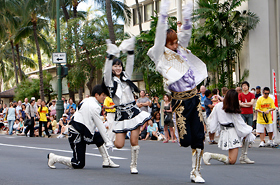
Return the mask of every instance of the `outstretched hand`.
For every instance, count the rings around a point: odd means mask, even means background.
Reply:
[[[168,0],[162,0],[161,3],[160,10],[160,14],[164,16],[167,16],[168,15],[168,11],[170,6],[170,1]]]
[[[107,39],[106,38],[107,48],[106,52],[110,55],[112,55],[118,58],[120,55],[120,51],[118,47],[114,44],[111,43],[111,40]]]
[[[134,36],[129,39],[124,40],[119,47],[119,51],[120,50],[124,53],[128,51],[133,51],[135,46],[135,42],[136,38]]]

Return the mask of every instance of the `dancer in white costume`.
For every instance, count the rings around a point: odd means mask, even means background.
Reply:
[[[246,124],[242,118],[240,114],[241,112],[238,99],[238,93],[235,89],[230,89],[227,93],[223,101],[217,104],[214,108],[208,119],[209,125],[210,133],[214,133],[216,132],[220,133],[220,137],[218,143],[218,147],[224,150],[229,150],[228,156],[221,154],[205,152],[203,156],[203,160],[206,165],[210,165],[209,160],[214,159],[220,161],[226,164],[235,164],[238,154],[238,148],[242,146],[242,151],[241,155],[239,159],[241,164],[252,164],[255,162],[250,160],[247,156],[249,143],[254,141],[255,137],[252,133],[252,127]]]
[[[112,98],[116,108],[115,124],[112,131],[116,133],[115,141],[114,143],[117,148],[122,148],[125,143],[126,132],[131,131],[130,141],[131,145],[131,164],[130,166],[131,174],[138,174],[137,165],[137,161],[140,148],[138,144],[138,140],[140,127],[142,125],[151,118],[150,114],[148,112],[142,111],[138,108],[134,99],[133,91],[139,92],[138,88],[130,81],[132,75],[134,62],[134,55],[135,39],[134,37],[123,41],[119,48],[108,40],[107,41],[107,57],[105,65],[104,76],[104,82],[109,90],[111,98]],[[120,50],[124,53],[127,52],[126,70],[124,71],[122,60],[118,59]]]
[[[181,146],[186,147],[191,146],[192,150],[192,170],[190,174],[190,178],[192,182],[201,183],[205,182],[200,173],[202,156],[204,147],[204,134],[203,117],[200,102],[200,96],[197,92],[196,85],[200,84],[207,76],[207,69],[205,64],[188,50],[186,48],[191,37],[192,29],[191,17],[193,8],[192,3],[188,3],[184,8],[183,12],[184,22],[182,26],[181,32],[177,34],[174,30],[168,29],[167,20],[169,5],[169,0],[162,0],[161,3],[160,14],[157,25],[155,41],[154,46],[148,51],[148,55],[154,62],[156,66],[156,70],[163,76],[165,89],[167,92],[171,92],[172,100],[171,104],[172,106],[172,111],[176,113],[176,125],[175,127],[179,132],[178,140]]]
[[[62,156],[56,155],[52,153],[48,153],[48,166],[53,169],[57,168],[53,165],[56,163],[60,163],[72,168],[76,169],[80,169],[85,166],[85,162],[86,144],[96,144],[103,159],[103,163],[102,164],[103,168],[117,168],[120,166],[113,162],[108,154],[106,147],[113,147],[113,144],[106,133],[104,124],[100,117],[101,109],[101,103],[103,103],[107,93],[109,94],[105,86],[103,87],[100,85],[96,85],[92,91],[92,96],[83,100],[79,105],[77,110],[69,123],[69,138],[68,138],[71,148],[73,151],[73,158]],[[95,132],[97,127],[99,132]]]

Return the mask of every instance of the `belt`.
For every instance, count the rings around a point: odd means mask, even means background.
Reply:
[[[187,91],[179,92],[171,91],[171,93],[172,99],[181,100],[186,100],[194,97],[197,93],[197,89],[195,87],[194,89]]]
[[[233,123],[229,123],[230,124],[222,125],[220,126],[224,127],[234,127],[234,124]]]

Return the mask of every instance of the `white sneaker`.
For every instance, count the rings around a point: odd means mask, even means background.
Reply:
[[[259,147],[265,147],[265,144],[262,140],[259,145]]]

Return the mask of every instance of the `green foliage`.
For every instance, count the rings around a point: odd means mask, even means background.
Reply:
[[[209,72],[211,72],[213,76],[217,76],[219,79],[214,79],[216,82],[218,87],[228,86],[229,88],[233,88],[233,79],[232,75],[238,54],[243,47],[243,43],[250,30],[254,29],[260,20],[257,15],[249,11],[245,11],[241,12],[236,10],[245,0],[227,0],[220,4],[218,0],[199,0],[198,3],[199,8],[194,11],[197,27],[193,31],[192,39],[189,47],[193,53],[203,60],[206,64]]]
[[[153,62],[147,54],[148,50],[154,45],[154,41],[155,37],[157,21],[158,21],[158,17],[153,17],[152,15],[151,28],[149,31],[143,31],[137,38],[137,40],[135,48],[135,65],[134,65],[136,70],[143,73],[143,78],[146,85],[146,91],[153,95],[158,94],[156,95],[164,94],[165,92],[163,86],[163,79],[161,75],[156,71],[154,62]],[[169,17],[168,20],[169,27],[175,30],[177,29],[176,22],[176,18],[174,17]]]
[[[15,90],[15,100],[23,100],[27,97],[29,99],[31,99],[31,97],[36,97],[34,98],[39,99],[40,97],[40,80],[38,79],[26,79],[26,80],[19,84]],[[53,93],[52,85],[51,87],[50,81],[52,80],[52,77],[50,73],[46,73],[44,70],[43,74],[44,78],[43,82],[44,84],[44,93],[45,97],[48,97],[48,101],[49,101],[52,99],[50,98],[56,95],[51,93]]]

